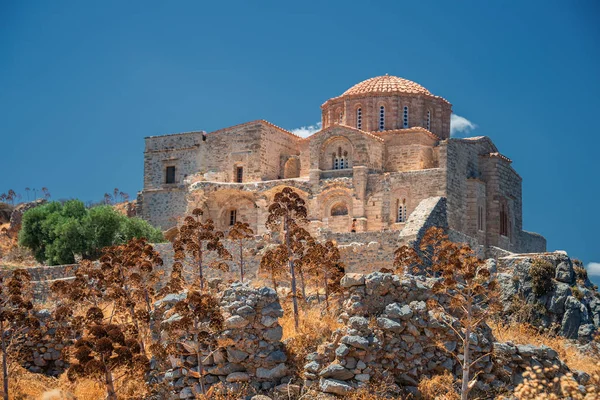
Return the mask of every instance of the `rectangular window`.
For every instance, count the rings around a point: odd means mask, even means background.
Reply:
[[[167,166],[166,169],[166,178],[165,183],[167,184],[171,184],[176,183],[175,180],[175,166]]]
[[[243,167],[237,167],[236,170],[236,182],[239,183],[243,183]]]
[[[483,207],[481,206],[478,207],[477,226],[479,231],[483,231],[484,229],[484,216]]]
[[[231,226],[235,225],[237,218],[237,210],[231,210],[230,212],[230,216],[229,225]]]

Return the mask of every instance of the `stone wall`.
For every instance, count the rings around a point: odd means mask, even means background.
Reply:
[[[219,382],[228,388],[239,392],[242,385],[249,385],[260,392],[272,389],[284,381],[289,381],[289,370],[286,364],[287,358],[282,342],[282,329],[278,320],[284,314],[274,289],[264,287],[257,290],[241,284],[234,284],[222,292],[220,299],[220,305],[224,318],[224,329],[217,333],[216,341],[222,346],[216,351],[205,346],[202,351],[202,362],[205,373],[204,382],[206,389]],[[182,356],[172,358],[172,368],[165,373],[163,378],[169,383],[175,394],[174,398],[185,399],[196,398],[201,393],[198,379],[187,371],[198,371],[197,357],[189,356],[189,352],[182,349]],[[169,295],[159,301],[161,306],[185,298],[185,293]],[[177,315],[167,311],[161,326],[172,323],[177,320]]]

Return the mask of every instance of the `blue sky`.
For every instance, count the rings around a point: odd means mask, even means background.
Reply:
[[[35,1],[25,2],[0,0],[0,106],[3,173],[0,177],[0,191],[47,186],[54,197],[98,200],[115,186],[133,196],[142,186],[144,136],[195,130],[212,130],[256,119],[265,119],[289,129],[312,125],[320,120],[320,104],[362,80],[387,73],[413,80],[453,103],[454,112],[477,126],[473,131],[459,135],[489,135],[523,178],[524,228],[546,235],[549,250],[562,249],[587,263],[600,262],[599,215],[600,183],[598,157],[600,129],[596,120],[600,107],[599,3],[592,1],[399,1],[357,2],[342,1],[296,2],[105,1],[99,2]]]

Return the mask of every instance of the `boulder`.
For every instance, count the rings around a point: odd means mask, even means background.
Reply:
[[[319,388],[322,392],[327,393],[335,394],[343,396],[347,394],[353,390],[352,386],[349,385],[345,382],[333,379],[321,379],[319,383]]]

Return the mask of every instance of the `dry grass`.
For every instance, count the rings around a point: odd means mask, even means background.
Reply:
[[[31,373],[19,366],[11,366],[9,386],[10,396],[10,400],[65,400],[73,397],[79,400],[104,400],[106,397],[106,392],[103,386],[93,380],[81,378],[74,382],[70,382],[64,373],[60,378],[53,378],[38,374]],[[144,382],[140,380],[132,380],[125,378],[117,382],[116,388],[120,399],[130,399],[130,400],[143,398],[146,392],[146,386]]]
[[[455,400],[460,398],[457,392],[453,390],[455,379],[448,371],[443,374],[435,375],[430,378],[425,377],[419,382],[418,389],[421,395],[424,400],[434,400],[438,399],[447,400]]]
[[[564,399],[581,400],[595,400],[600,398],[600,378],[598,374],[600,371],[600,364],[595,374],[591,376],[590,380],[585,386],[585,393],[582,393],[579,383],[575,380],[571,374],[560,377],[554,377],[551,381],[550,379],[557,368],[547,368],[543,369],[537,366],[532,369],[530,368],[523,374],[524,382],[517,387],[514,392],[514,397],[519,400],[543,400],[547,399],[554,400]]]
[[[583,354],[570,344],[568,340],[560,336],[555,336],[541,333],[534,327],[530,325],[513,323],[505,325],[499,322],[488,322],[496,339],[501,342],[510,341],[517,344],[530,344],[538,346],[543,345],[547,346],[558,352],[561,360],[566,363],[571,370],[576,370],[583,371],[591,375],[597,371],[597,364],[599,360],[591,355]]]
[[[283,329],[283,336],[282,340],[287,340],[286,349],[291,361],[299,372],[304,364],[306,355],[317,350],[318,346],[328,340],[333,332],[343,326],[334,315],[325,311],[324,306],[312,305],[309,307],[303,307],[300,311],[300,324],[298,333],[295,329],[293,313],[291,309],[291,302],[287,302],[283,304],[285,313],[279,321]]]

